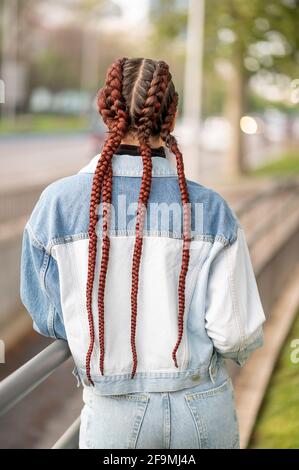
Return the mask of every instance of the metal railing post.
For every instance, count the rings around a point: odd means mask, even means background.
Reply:
[[[80,417],[78,417],[73,423],[58,440],[51,449],[78,449],[79,438],[80,422]]]
[[[67,342],[62,340],[57,340],[33,358],[5,379],[0,382],[0,416],[4,414],[23,398],[26,396],[42,382],[60,365],[68,359],[71,355]]]

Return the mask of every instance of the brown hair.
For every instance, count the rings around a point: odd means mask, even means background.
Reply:
[[[142,251],[144,218],[151,188],[152,170],[151,148],[149,141],[150,136],[160,135],[166,145],[176,156],[178,181],[183,209],[183,239],[182,262],[178,290],[178,337],[172,353],[172,357],[177,368],[176,354],[182,338],[185,303],[185,281],[189,263],[190,219],[188,190],[184,173],[183,159],[175,137],[170,134],[178,103],[178,95],[175,89],[169,67],[164,61],[140,58],[129,59],[120,57],[108,69],[104,86],[98,91],[98,110],[109,130],[94,175],[91,192],[90,207],[88,265],[86,293],[86,301],[90,334],[90,343],[86,357],[86,371],[88,380],[92,384],[90,365],[95,339],[94,324],[92,310],[92,292],[94,283],[97,248],[96,226],[98,221],[97,209],[101,199],[103,208],[102,254],[99,280],[98,301],[100,356],[100,372],[104,376],[104,296],[110,245],[109,234],[109,207],[112,196],[112,158],[127,131],[135,132],[138,138],[143,165],[143,172],[137,210],[136,227],[136,236],[133,254],[131,296],[131,344],[133,363],[131,378],[135,375],[137,367],[137,353],[135,344],[139,269]]]

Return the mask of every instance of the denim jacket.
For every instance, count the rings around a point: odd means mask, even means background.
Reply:
[[[195,385],[207,380],[214,380],[220,368],[224,367],[224,358],[230,358],[242,367],[251,352],[263,344],[263,323],[265,318],[257,287],[243,228],[233,211],[218,193],[192,181],[187,181],[191,208],[191,229],[190,260],[186,280],[184,327],[182,340],[177,352],[178,369],[173,363],[172,351],[177,340],[178,288],[182,251],[182,219],[181,202],[174,156],[167,150],[167,158],[153,156],[152,183],[145,223],[139,279],[136,343],[138,363],[135,377],[131,380],[132,358],[130,339],[131,313],[130,295],[132,254],[135,238],[135,216],[142,175],[142,156],[114,155],[112,160],[113,172],[112,210],[109,232],[111,243],[105,294],[105,353],[104,376],[99,371],[99,356],[97,294],[98,274],[101,255],[101,227],[98,223],[98,243],[95,282],[93,292],[93,313],[95,328],[95,344],[91,360],[91,377],[99,394],[110,394],[146,391],[150,392],[177,390]],[[75,175],[63,178],[49,185],[42,193],[24,229],[21,265],[21,299],[33,319],[35,330],[44,335],[67,340],[80,378],[84,386],[89,386],[86,375],[85,360],[90,339],[85,298],[88,258],[89,203],[93,176],[99,154]]]

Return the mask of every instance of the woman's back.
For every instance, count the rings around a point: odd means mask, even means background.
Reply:
[[[94,347],[91,362],[91,377],[98,391],[105,393],[175,390],[197,384],[209,369],[214,349],[242,363],[239,354],[246,355],[246,350],[262,341],[261,322],[263,314],[249,257],[243,250],[245,239],[240,224],[223,198],[213,191],[193,182],[188,182],[192,218],[189,267],[186,278],[184,328],[183,338],[177,353],[178,369],[173,363],[172,352],[177,336],[178,288],[182,247],[182,213],[176,171],[168,157],[153,156],[152,187],[149,199],[144,230],[143,251],[139,274],[138,309],[136,336],[136,348],[138,352],[138,365],[135,378],[131,381],[132,357],[130,341],[131,325],[131,306],[130,302],[131,274],[135,235],[135,212],[141,183],[142,157],[129,155],[125,147],[126,154],[116,155],[112,158],[113,172],[112,211],[109,234],[111,246],[106,282],[105,305],[105,349],[104,376],[99,372],[99,347]],[[41,264],[44,293],[36,307],[43,322],[35,321],[43,334],[64,338],[68,341],[81,378],[87,384],[85,356],[89,343],[89,328],[84,297],[87,278],[88,250],[89,199],[94,168],[100,156],[96,157],[76,175],[56,181],[44,191],[27,225],[28,250],[36,248],[37,258],[43,257]],[[98,282],[101,260],[101,218],[98,225],[98,252],[93,300],[95,344],[99,343],[99,324],[97,310]],[[30,312],[35,308],[27,302],[34,278],[27,283],[22,282],[22,297]],[[248,298],[237,288],[241,283],[246,285],[246,290],[255,296]],[[215,290],[216,296],[209,307],[209,300]],[[39,274],[35,282],[41,282]]]
[[[242,366],[249,354],[263,343],[262,325],[265,319],[258,292],[243,230],[234,213],[218,193],[185,179],[183,157],[176,139],[172,134],[179,99],[168,66],[164,61],[120,58],[108,68],[105,84],[98,94],[98,107],[108,131],[102,152],[77,174],[51,184],[42,194],[25,228],[23,242],[21,274],[21,298],[33,318],[36,330],[53,338],[61,338],[68,341],[84,391],[85,404],[81,416],[80,447],[192,447],[238,447],[238,433],[231,384],[223,358],[230,358]],[[176,167],[169,162],[175,156]]]

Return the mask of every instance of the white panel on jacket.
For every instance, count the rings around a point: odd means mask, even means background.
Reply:
[[[182,240],[165,237],[144,236],[139,278],[137,323],[136,332],[136,345],[138,360],[137,372],[177,372],[185,369],[189,358],[186,331],[189,305],[200,269],[210,249],[210,243],[203,241],[193,241],[185,289],[186,305],[184,336],[177,353],[178,369],[174,365],[172,354],[178,335],[178,284],[182,255]],[[104,371],[106,375],[131,374],[132,358],[130,333],[131,323],[131,294],[132,260],[135,236],[110,236],[111,244],[105,290],[105,354]],[[89,329],[85,304],[85,295],[88,259],[88,238],[63,244],[57,245],[53,248],[53,255],[57,261],[59,271],[62,309],[66,331],[70,347],[77,366],[85,368],[85,358],[89,343]],[[96,340],[91,363],[92,373],[99,374],[99,352],[97,298],[99,265],[101,257],[101,244],[99,239],[95,279],[93,293],[93,312]]]

